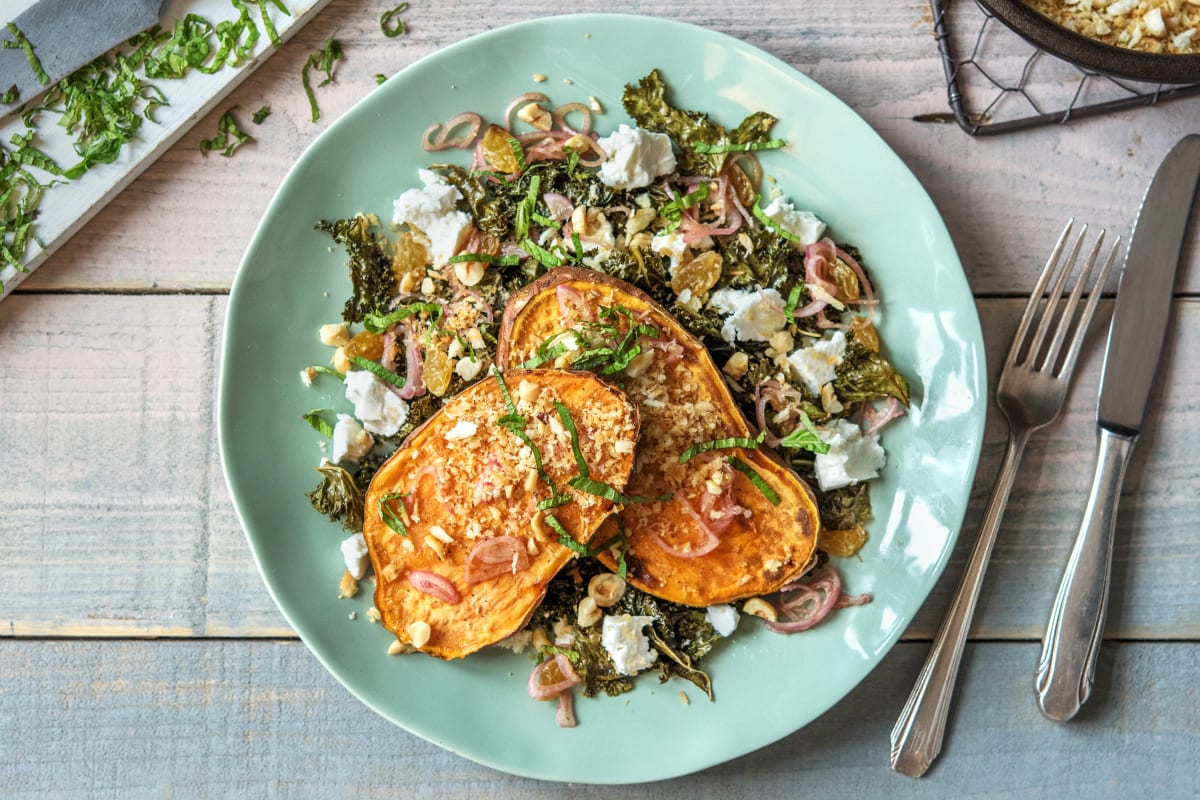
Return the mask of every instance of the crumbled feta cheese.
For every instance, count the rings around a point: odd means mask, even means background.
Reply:
[[[837,331],[828,339],[821,339],[808,346],[802,346],[790,354],[787,359],[794,378],[801,380],[813,396],[819,396],[823,385],[833,381],[836,376],[836,367],[841,364],[846,348],[845,334],[841,331]]]
[[[651,238],[650,250],[655,254],[668,257],[670,261],[669,271],[672,276],[680,265],[682,258],[688,247],[683,235],[679,230],[668,233],[658,233]]]
[[[466,356],[461,358],[456,362],[455,369],[456,374],[465,381],[472,381],[478,376],[483,366],[482,359],[476,357]]]
[[[470,438],[476,434],[478,427],[476,423],[468,420],[459,420],[443,437],[448,441],[455,441]]]
[[[711,605],[706,608],[706,620],[718,634],[724,637],[730,637],[737,628],[740,617],[736,608],[730,604]]]
[[[649,616],[635,616],[628,614],[605,615],[602,626],[601,643],[611,657],[617,672],[624,675],[632,675],[651,666],[657,658],[658,652],[652,649],[648,638],[642,631],[645,626],[652,623],[653,618]]]
[[[774,289],[766,289],[758,291],[723,289],[713,293],[710,304],[719,311],[729,315],[722,328],[722,336],[727,342],[744,341],[769,341],[772,335],[785,327],[787,320],[784,312],[785,304],[779,292]]]
[[[463,198],[458,189],[445,181],[442,176],[429,170],[419,170],[419,176],[424,184],[424,188],[407,190],[394,201],[393,223],[398,224],[407,224],[423,233],[430,241],[429,251],[435,265],[445,264],[457,251],[466,237],[471,225],[470,215],[457,210],[456,203]]]
[[[820,438],[830,446],[829,452],[815,456],[815,472],[821,491],[828,491],[878,477],[878,471],[886,462],[886,456],[877,434],[864,435],[860,426],[840,418],[832,428],[819,429]]]
[[[334,427],[332,438],[333,447],[332,458],[334,462],[348,461],[356,463],[371,450],[374,444],[373,438],[364,429],[354,417],[346,414],[338,414],[337,422]]]
[[[773,199],[763,210],[764,215],[776,222],[780,227],[798,238],[803,245],[810,245],[819,241],[826,229],[826,225],[811,212],[795,209],[792,203],[785,200],[780,196]]]
[[[599,170],[599,178],[605,185],[618,189],[632,189],[648,187],[655,178],[673,172],[677,167],[669,136],[622,124],[611,136],[599,139],[597,143],[607,156]]]
[[[1153,8],[1144,14],[1142,20],[1146,30],[1151,35],[1157,37],[1164,37],[1167,31],[1161,10],[1158,8]]]
[[[354,579],[358,580],[364,577],[369,563],[368,552],[363,533],[356,533],[342,541],[340,546],[347,570]]]
[[[1191,45],[1192,40],[1198,30],[1195,28],[1189,28],[1175,35],[1172,39],[1173,46],[1179,50],[1187,50]]]
[[[372,373],[366,370],[352,370],[345,375],[345,396],[355,407],[354,416],[361,420],[366,431],[383,436],[394,436],[408,417],[408,404],[389,389],[387,385]]]

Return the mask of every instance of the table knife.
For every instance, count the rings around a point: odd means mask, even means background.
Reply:
[[[1129,245],[1112,316],[1098,402],[1099,446],[1095,473],[1081,525],[1053,605],[1036,673],[1035,688],[1039,707],[1048,718],[1064,722],[1074,716],[1090,694],[1105,621],[1118,501],[1126,466],[1141,431],[1167,329],[1176,274],[1191,211],[1200,180],[1200,134],[1185,136],[1172,148],[1157,171],[1143,199]]]
[[[39,0],[12,19],[0,19],[0,93],[13,92],[12,102],[0,104],[0,117],[21,107],[66,76],[157,22],[165,0]],[[18,39],[18,34],[27,41],[44,74],[44,79],[37,74],[26,50]]]

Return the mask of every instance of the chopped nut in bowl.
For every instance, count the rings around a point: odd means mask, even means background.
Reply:
[[[1034,45],[1078,66],[1121,78],[1157,83],[1180,84],[1200,82],[1200,0],[977,0],[980,5]]]

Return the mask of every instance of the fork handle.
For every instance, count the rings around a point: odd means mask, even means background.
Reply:
[[[1035,687],[1038,704],[1044,715],[1056,721],[1067,721],[1076,714],[1091,692],[1107,609],[1117,506],[1124,475],[1137,437],[1118,434],[1101,428],[1096,470],[1082,522],[1052,608],[1037,669]]]
[[[1011,433],[1003,463],[993,488],[976,541],[957,589],[906,704],[891,733],[891,767],[901,773],[915,778],[923,775],[940,752],[946,723],[962,655],[984,576],[1023,451],[1031,431],[1022,430]]]

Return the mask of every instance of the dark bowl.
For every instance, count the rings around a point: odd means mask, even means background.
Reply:
[[[1043,16],[1020,0],[977,0],[979,4],[1024,38],[1039,48],[1084,68],[1114,76],[1138,81],[1175,84],[1200,83],[1200,54],[1159,54],[1136,51],[1109,45],[1073,32]]]

